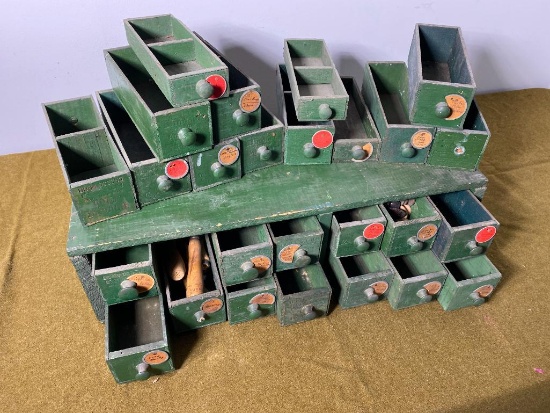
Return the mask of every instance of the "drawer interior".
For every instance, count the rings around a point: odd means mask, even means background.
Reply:
[[[130,20],[129,23],[143,41],[148,44],[153,43],[170,42],[176,40],[188,39],[192,38],[191,33],[176,19],[170,15],[161,15],[152,17]]]
[[[444,270],[442,265],[431,251],[423,251],[405,256],[392,257],[390,258],[394,266],[402,279],[412,278],[418,276],[436,273]]]
[[[443,216],[452,227],[460,226],[495,220],[486,209],[481,204],[470,191],[459,191],[433,196],[431,197],[432,201],[439,210]]]
[[[363,101],[356,89],[353,78],[347,77],[342,77],[341,79],[344,85],[346,91],[350,97],[348,106],[347,115],[345,120],[334,120],[335,128],[335,140],[342,139],[362,139],[377,138],[373,132],[372,136],[368,136],[364,126],[365,110]]]
[[[335,212],[334,215],[338,223],[349,223],[359,221],[374,219],[382,217],[382,214],[377,206],[369,206],[366,207],[349,210]]]
[[[265,225],[258,225],[256,226],[248,227],[220,232],[216,234],[218,241],[219,247],[222,252],[233,250],[269,242],[269,235]]]
[[[498,271],[485,255],[481,255],[479,256],[473,257],[445,264],[445,265],[456,281],[462,281],[476,278],[492,274],[498,273]]]
[[[115,250],[99,252],[95,254],[95,269],[98,270],[145,262],[149,262],[151,258],[149,254],[149,246],[146,244],[137,246],[117,249]]]
[[[322,231],[318,222],[315,217],[307,217],[305,218],[299,218],[291,220],[280,221],[269,224],[274,237],[278,237],[311,232]]]
[[[280,64],[278,67],[278,71],[282,85],[282,91],[285,92],[290,92],[291,90],[286,66],[284,64]]]
[[[475,101],[472,101],[467,113],[464,124],[463,129],[466,130],[476,131],[483,132],[488,132],[488,128],[482,115]]]
[[[247,282],[229,286],[226,285],[227,293],[233,293],[247,290],[248,289],[259,288],[267,286],[274,286],[273,279],[270,277],[266,278],[262,278]]]
[[[81,98],[79,99],[69,100],[45,105],[46,114],[54,135],[56,137],[102,127],[102,125],[96,113],[94,103],[91,98]]]
[[[288,295],[308,291],[313,289],[326,287],[326,282],[316,276],[317,272],[315,271],[308,271],[307,266],[306,268],[297,270],[286,270],[277,273],[277,279],[283,295]]]
[[[406,65],[400,62],[390,63],[371,63],[369,65],[378,95],[388,124],[410,124],[408,113],[408,78]]]
[[[408,221],[425,218],[436,217],[438,215],[436,211],[430,203],[426,197],[425,197],[415,199],[415,203],[411,207],[411,213]],[[383,205],[388,209],[388,203]],[[408,222],[406,221],[400,221],[403,222]],[[391,213],[388,214],[391,216]]]
[[[290,39],[286,41],[293,66],[332,66],[331,59],[322,40],[304,39]]]
[[[365,254],[346,257],[341,257],[340,261],[345,271],[346,275],[350,278],[363,275],[381,272],[391,269],[383,255],[379,253],[369,253]]]

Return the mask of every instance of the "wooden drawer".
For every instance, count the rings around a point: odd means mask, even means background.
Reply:
[[[323,40],[315,39],[285,39],[284,44],[284,58],[287,69],[294,105],[296,116],[299,121],[323,121],[334,119],[342,120],[346,118],[348,103],[349,98]]]
[[[127,112],[155,155],[161,162],[203,151],[212,147],[213,143],[212,121],[210,105],[209,101],[175,108],[166,99],[132,49],[127,47],[104,51],[108,73],[114,90]]]
[[[174,366],[169,347],[165,322],[165,316],[162,295],[107,306],[105,325],[106,334],[105,345],[105,353],[106,361],[116,381],[122,383],[138,380],[145,380],[152,375],[157,375],[174,370]]]
[[[212,241],[220,273],[225,285],[229,286],[250,281],[260,277],[271,277],[273,272],[273,245],[266,224],[225,231],[211,234]]]
[[[339,303],[342,308],[350,308],[362,305],[369,304],[385,299],[394,277],[395,269],[387,257],[379,251],[346,257],[336,257],[332,254],[329,255],[329,261],[340,287]]]
[[[334,121],[335,130],[334,143],[332,162],[363,162],[369,160],[374,161],[378,160],[380,145],[380,137],[370,113],[353,78],[349,77],[342,77],[343,83],[350,98],[346,120]]]
[[[164,265],[158,265],[164,275],[167,304],[171,317],[175,332],[181,332],[191,330],[226,321],[225,298],[209,236],[200,236],[203,249],[203,293],[187,297],[186,282],[173,280],[170,274],[169,264],[172,259],[169,255],[176,248],[187,264],[187,253],[189,238],[155,244],[155,251]]]
[[[284,142],[284,163],[294,165],[321,164],[330,164],[332,159],[333,145],[335,129],[334,122],[330,121],[326,122],[318,122],[314,121],[306,122],[300,122],[296,117],[295,111],[293,109],[292,95],[288,89],[288,79],[286,69],[283,65],[279,65],[278,72],[278,99],[279,109],[286,132]]]
[[[143,206],[192,191],[190,171],[189,165],[186,159],[178,159],[167,162],[159,162],[150,149],[124,108],[113,90],[97,92],[97,98],[106,123],[120,150],[122,155],[132,174],[139,205]]]
[[[374,119],[382,140],[379,158],[382,162],[403,163],[424,163],[428,155],[435,131],[432,126],[423,126],[411,125],[408,118],[407,71],[405,63],[401,62],[373,62],[366,65],[362,93]]]
[[[124,20],[124,25],[128,42],[166,98],[173,106],[177,107],[208,99],[215,99],[227,96],[229,76],[227,67],[214,52],[209,49],[196,35],[172,15],[161,15],[156,16]]]
[[[448,262],[471,256],[483,254],[491,244],[499,226],[498,222],[473,194],[469,191],[459,191],[430,197],[442,218],[442,222],[433,246],[433,251],[441,261]]]
[[[153,268],[153,261],[150,244],[141,245],[96,253],[92,255],[92,275],[95,279],[98,286],[107,305],[158,295],[158,291],[156,275]]]
[[[274,256],[275,264],[274,271],[279,272],[283,270],[302,267],[318,262],[323,236],[323,230],[315,216],[308,217],[270,223],[267,226],[274,245]]]
[[[91,96],[44,104],[43,108],[66,184],[69,190],[73,204],[81,221],[86,225],[93,224],[111,218],[123,215],[137,210],[136,198],[130,172],[112,139],[101,120]]]
[[[320,264],[314,264],[298,269],[288,270],[276,273],[274,277],[277,288],[277,316],[282,326],[308,321],[321,316],[327,315],[330,303],[331,289]]]
[[[453,310],[469,306],[475,306],[483,304],[491,295],[499,282],[501,278],[501,274],[485,255],[481,255],[445,264],[449,274],[438,298],[438,300],[444,310]]]
[[[466,53],[465,47],[460,28],[422,24],[416,24],[408,59],[410,116],[411,123],[426,124],[451,128],[462,128],[466,113],[474,96],[476,87],[470,65]]]
[[[228,320],[230,324],[235,324],[252,320],[269,315],[275,314],[277,289],[273,277],[260,279],[238,285],[228,286],[224,286],[227,303]]]
[[[478,166],[487,145],[490,136],[490,132],[484,119],[474,99],[465,118],[464,129],[460,130],[445,128],[438,128],[436,134],[429,156],[427,163],[436,166],[442,166],[475,170]]]
[[[387,296],[389,302],[393,309],[400,309],[416,305],[427,303],[438,297],[447,276],[447,271],[443,265],[439,261],[432,251],[428,250],[392,258],[390,259],[396,271],[393,281]]]
[[[360,254],[370,251],[375,251],[379,249],[383,236],[387,220],[378,206],[370,206],[351,210],[342,211],[334,213],[332,220],[331,242],[330,247],[331,251],[336,257],[340,257]]]
[[[233,138],[217,145],[212,149],[190,156],[192,186],[195,191],[202,190],[241,178],[242,174],[242,163],[240,141],[238,138]]]

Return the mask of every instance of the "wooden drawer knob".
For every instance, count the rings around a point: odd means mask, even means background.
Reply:
[[[485,302],[485,298],[481,297],[478,292],[472,292],[469,296],[472,301],[473,299],[473,305],[478,306],[484,303]]]
[[[142,381],[147,380],[150,376],[150,372],[148,371],[149,367],[149,364],[142,362],[136,366],[137,373],[135,377],[136,379]]]
[[[373,288],[371,287],[368,288],[363,291],[367,298],[367,301],[370,303],[378,301],[379,297],[378,294],[375,293]]]
[[[319,108],[318,113],[320,118],[324,120],[327,120],[331,118],[333,114],[333,112],[329,105],[325,103],[326,104],[323,104],[319,105]]]
[[[417,252],[423,249],[424,243],[417,238],[416,236],[412,236],[414,237],[410,237],[407,241],[408,246],[409,245],[411,251],[413,252]]]
[[[247,280],[251,280],[257,278],[259,274],[258,270],[255,267],[253,262],[249,261],[243,263],[240,267],[243,272],[242,273],[243,277]]]
[[[187,146],[194,144],[197,140],[196,132],[195,134],[191,129],[187,128],[183,128],[178,131],[178,139],[181,141],[182,145]]]
[[[359,145],[356,145],[352,147],[351,151],[352,155],[352,159],[357,160],[363,160],[368,155],[366,151]]]
[[[226,169],[221,163],[217,162],[216,162],[211,165],[211,169],[215,178],[219,179],[225,176],[226,174]]]
[[[369,250],[371,246],[370,247],[370,243],[362,236],[360,236],[356,238],[355,237],[354,244],[359,252],[365,252]]]
[[[315,307],[311,304],[308,304],[303,307],[302,308],[301,310],[304,315],[304,318],[307,320],[311,320],[317,317],[317,315],[315,311]]]
[[[427,303],[431,301],[432,299],[432,297],[425,288],[420,289],[422,290],[417,291],[416,295],[420,298],[420,302],[423,303]]]
[[[247,309],[249,312],[249,317],[252,319],[256,319],[262,316],[262,312],[258,304],[250,304],[247,308]]]
[[[118,296],[120,299],[127,300],[132,300],[137,298],[139,294],[137,288],[137,283],[133,281],[126,279],[120,283],[121,290],[119,291]]]
[[[195,313],[194,312],[194,316],[197,322],[200,323],[204,322],[206,319],[206,313],[202,310],[200,310]]]
[[[236,109],[233,114],[233,118],[238,126],[244,126],[250,123],[250,115],[247,113],[239,109]]]
[[[310,142],[308,143],[307,143],[303,146],[303,150],[304,156],[306,156],[308,158],[314,158],[318,156],[319,154],[319,149],[318,149]]]
[[[452,111],[451,109],[446,102],[440,102],[436,104],[435,109],[435,115],[439,118],[443,119],[448,117],[451,115]]]
[[[469,255],[472,256],[479,255],[483,253],[485,249],[484,247],[479,245],[476,241],[473,240],[468,242],[466,246],[469,251]]]
[[[214,90],[213,86],[205,80],[201,79],[196,83],[196,87],[195,89],[198,95],[202,98],[206,99],[210,97],[213,94]]]
[[[401,145],[401,155],[405,158],[411,158],[415,156],[416,154],[416,149],[409,143],[407,142]]]
[[[298,267],[303,267],[309,265],[311,262],[311,257],[308,256],[306,250],[300,248],[300,249],[296,250],[293,259],[294,264]]]
[[[170,190],[173,186],[173,182],[166,175],[162,175],[156,178],[158,189],[165,192]]]
[[[272,151],[266,146],[260,146],[257,150],[260,160],[265,161],[267,161],[271,159],[272,155]]]

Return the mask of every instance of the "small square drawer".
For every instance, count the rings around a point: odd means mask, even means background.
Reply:
[[[433,140],[435,128],[431,126],[423,126],[411,125],[408,117],[407,68],[404,62],[373,62],[366,65],[363,83],[363,96],[371,112],[381,137],[381,146],[379,158],[381,162],[404,163],[425,163]]]
[[[345,162],[363,162],[369,160],[374,161],[378,160],[380,145],[380,137],[370,113],[353,78],[349,77],[342,77],[342,80],[350,99],[347,116],[345,120],[334,121],[335,128],[334,145],[332,163]]]
[[[209,101],[178,107],[174,107],[165,97],[134,51],[129,47],[105,50],[105,57],[108,74],[115,93],[156,157],[162,162],[185,156],[212,148],[213,144],[212,119]]]
[[[387,221],[379,207],[375,205],[356,209],[337,212],[333,213],[330,249],[336,257],[355,255],[364,253],[368,251],[375,251],[380,249],[380,245],[382,241]]]
[[[395,270],[389,259],[385,255],[379,251],[375,251],[359,255],[338,258],[331,254],[329,256],[329,261],[340,287],[339,305],[344,308],[349,308],[372,303],[385,299],[394,277]]]
[[[242,284],[230,286],[224,286],[226,295],[228,319],[230,324],[235,324],[256,319],[262,317],[275,314],[276,302],[276,286],[273,277],[255,280]]]
[[[332,290],[320,264],[313,264],[302,268],[283,271],[276,273],[274,277],[277,288],[277,316],[282,326],[288,325],[311,320],[318,317],[326,315],[328,312]]]
[[[91,96],[44,104],[43,108],[66,184],[79,217],[84,224],[89,225],[138,210],[130,172],[111,137],[105,128]]]
[[[464,129],[460,130],[445,128],[438,128],[434,140],[427,163],[432,165],[473,170],[477,169],[490,137],[490,133],[486,123],[474,99],[464,121]]]
[[[416,305],[427,303],[438,297],[440,293],[447,276],[447,271],[443,265],[437,258],[431,250],[390,258],[396,272],[387,296],[389,302],[393,309],[400,309]]]
[[[217,145],[212,149],[190,156],[191,168],[191,175],[193,190],[202,190],[241,178],[242,174],[241,168],[242,166],[240,143],[239,139],[233,138]]]
[[[501,274],[485,255],[481,255],[445,264],[449,274],[438,298],[440,304],[444,310],[453,310],[469,306],[475,306],[483,304],[493,292],[497,285],[501,279]]]
[[[442,218],[442,222],[433,246],[433,251],[443,263],[453,261],[471,256],[483,254],[491,244],[499,226],[498,222],[473,194],[467,190],[434,196],[430,197]]]
[[[95,279],[102,295],[107,305],[158,295],[158,291],[156,275],[154,271],[152,254],[150,244],[141,245],[96,253],[92,255],[92,275]]]
[[[152,375],[157,375],[174,370],[174,366],[170,351],[165,322],[165,316],[162,295],[107,306],[105,325],[106,336],[105,343],[105,355],[107,364],[117,382],[122,383],[138,380],[145,380]]]
[[[215,53],[208,48],[196,35],[172,15],[159,15],[155,16],[124,20],[124,25],[128,42],[144,65],[168,101],[174,106],[180,106],[207,99],[216,99],[227,95],[228,89],[228,69]]]
[[[441,222],[441,218],[430,200],[425,197],[415,199],[410,208],[410,213],[407,219],[401,220],[400,216],[395,214],[396,209],[400,203],[411,204],[410,200],[401,202],[397,201],[380,205],[380,207],[387,220],[387,226],[381,246],[381,250],[388,256],[397,256],[430,249],[433,244]]]
[[[155,245],[155,249],[163,263],[162,268],[164,275],[167,303],[176,333],[196,329],[226,321],[226,311],[223,290],[209,237],[209,235],[170,241]]]
[[[323,236],[323,231],[316,217],[308,217],[270,223],[267,226],[274,245],[275,272],[293,268],[298,268],[318,262]]]
[[[291,92],[285,89],[288,84],[288,79],[286,69],[284,65],[279,65],[277,72],[278,80],[278,98],[279,110],[286,131],[284,141],[284,163],[294,165],[321,164],[330,164],[332,160],[333,145],[335,129],[334,122],[330,121],[321,122],[317,121],[301,122],[296,118],[296,114],[293,108],[293,98]]]
[[[342,120],[346,118],[349,97],[343,85],[340,77],[328,52],[325,42],[319,39],[286,39],[284,43],[284,58],[288,73],[290,87],[294,103],[294,108],[298,121],[325,121],[331,119]]]
[[[117,97],[113,90],[97,92],[97,98],[104,118],[133,176],[139,205],[143,206],[189,192],[192,190],[189,164],[186,159],[178,159],[167,162],[159,162],[150,149]]]
[[[213,245],[221,276],[224,281],[224,284],[229,286],[250,281],[260,277],[271,277],[273,272],[273,245],[269,233],[265,224],[255,226],[218,232],[211,235]]]
[[[455,128],[461,128],[464,122],[466,112],[474,96],[476,87],[470,65],[467,56],[460,28],[422,24],[417,24],[414,33],[408,58],[409,82],[410,120],[414,123]]]

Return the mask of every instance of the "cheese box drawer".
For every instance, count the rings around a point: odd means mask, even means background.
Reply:
[[[293,108],[292,93],[287,89],[288,83],[288,79],[286,69],[284,65],[279,65],[277,72],[278,80],[277,85],[279,110],[286,131],[284,141],[284,163],[294,165],[321,164],[330,164],[332,160],[333,145],[335,129],[334,122],[330,121],[326,122],[315,121],[305,122],[299,122]]]
[[[336,257],[332,254],[329,255],[329,262],[338,282],[340,289],[339,303],[342,308],[349,308],[369,304],[385,299],[394,277],[395,270],[389,259],[385,255],[379,251],[346,257]]]
[[[466,53],[465,47],[460,28],[422,24],[416,24],[408,59],[409,82],[410,119],[413,123],[434,125],[451,128],[462,128],[465,119],[465,115],[474,96],[476,87],[471,68]]]
[[[200,257],[197,258],[198,250],[190,245],[190,238],[182,239],[156,244],[155,249],[159,257],[158,261],[162,261],[161,270],[164,274],[166,298],[174,329],[178,333],[199,328],[226,321],[225,299],[209,235],[198,237],[201,246]],[[183,278],[178,280],[181,276],[181,272],[187,273]],[[202,276],[197,270],[202,269]],[[194,261],[192,257],[196,257],[198,261]],[[191,242],[196,243],[195,239]]]
[[[431,201],[425,197],[413,200],[395,201],[379,206],[387,220],[387,227],[381,245],[381,249],[388,257],[409,254],[415,252],[431,249],[441,222],[441,218]]]
[[[224,286],[226,295],[228,319],[230,324],[236,324],[275,314],[277,289],[273,277],[260,279],[238,285],[228,286]]]
[[[250,281],[260,277],[271,277],[273,273],[273,245],[266,224],[219,232],[211,234],[214,250],[220,273],[225,285],[229,286]]]
[[[103,116],[132,174],[139,205],[143,206],[189,192],[192,189],[188,163],[186,159],[178,159],[167,162],[159,162],[149,148],[147,144],[127,113],[113,90],[97,92],[97,97]]]
[[[228,68],[196,35],[172,15],[161,15],[156,16],[124,20],[124,25],[128,42],[166,98],[173,106],[177,107],[208,99],[216,99],[227,95],[229,87],[228,83],[229,79]]]
[[[106,333],[105,346],[106,361],[116,381],[122,383],[138,380],[145,380],[152,375],[157,375],[174,370],[174,366],[168,342],[162,296],[156,296],[107,306],[105,326]]]
[[[387,296],[389,302],[393,309],[400,309],[416,305],[427,303],[438,297],[447,276],[447,271],[443,265],[437,258],[431,250],[390,258],[396,272]]]
[[[349,77],[342,77],[343,83],[350,98],[346,120],[334,121],[335,128],[334,145],[332,162],[361,162],[369,160],[374,161],[378,160],[380,145],[380,137],[370,113],[353,78]]]
[[[438,298],[438,300],[443,309],[448,311],[470,306],[477,306],[483,304],[492,294],[497,285],[501,279],[501,274],[485,255],[481,255],[445,264],[449,274]]]
[[[111,137],[101,120],[91,96],[44,104],[43,108],[66,184],[75,208],[81,221],[86,225],[93,224],[111,218],[123,215],[138,210],[130,172]]]
[[[379,159],[384,162],[401,163],[425,163],[433,140],[435,128],[431,126],[423,126],[411,125],[408,116],[407,75],[407,69],[404,62],[373,62],[366,65],[363,83],[363,95],[378,129],[382,141]]]
[[[387,220],[377,205],[337,212],[333,213],[330,249],[336,257],[340,257],[361,254],[370,251],[374,251],[379,250],[383,237]]]
[[[441,261],[448,262],[484,253],[491,244],[499,226],[498,222],[473,194],[467,190],[438,195],[430,197],[442,218],[442,222],[433,246],[433,251]]]
[[[190,156],[191,170],[191,177],[193,190],[202,190],[241,178],[242,174],[242,162],[240,140],[235,137],[217,145],[212,149]]]
[[[96,253],[92,255],[92,276],[94,277],[104,299],[107,305],[158,295],[157,279],[154,271],[152,254],[150,244],[141,245]]]
[[[346,117],[349,98],[323,40],[315,39],[285,39],[284,44],[284,58],[287,69],[294,105],[296,116],[299,121],[325,121],[331,119],[344,120]]]
[[[437,128],[436,136],[432,145],[427,163],[431,165],[473,170],[477,169],[490,137],[490,133],[486,123],[474,99],[465,118],[464,129],[460,130],[445,128]]]
[[[277,288],[277,316],[282,326],[289,325],[305,321],[309,321],[322,316],[327,315],[330,303],[330,298],[332,290],[320,264],[314,264],[298,269],[288,270],[276,273],[274,277]]]
[[[323,236],[323,230],[315,216],[308,217],[270,223],[267,226],[274,245],[274,256],[275,264],[274,271],[279,272],[283,270],[302,267],[318,262]]]
[[[209,101],[175,108],[166,99],[134,52],[130,47],[105,50],[105,59],[110,80],[115,93],[156,157],[162,162],[210,149],[213,144],[212,122],[210,105]]]

